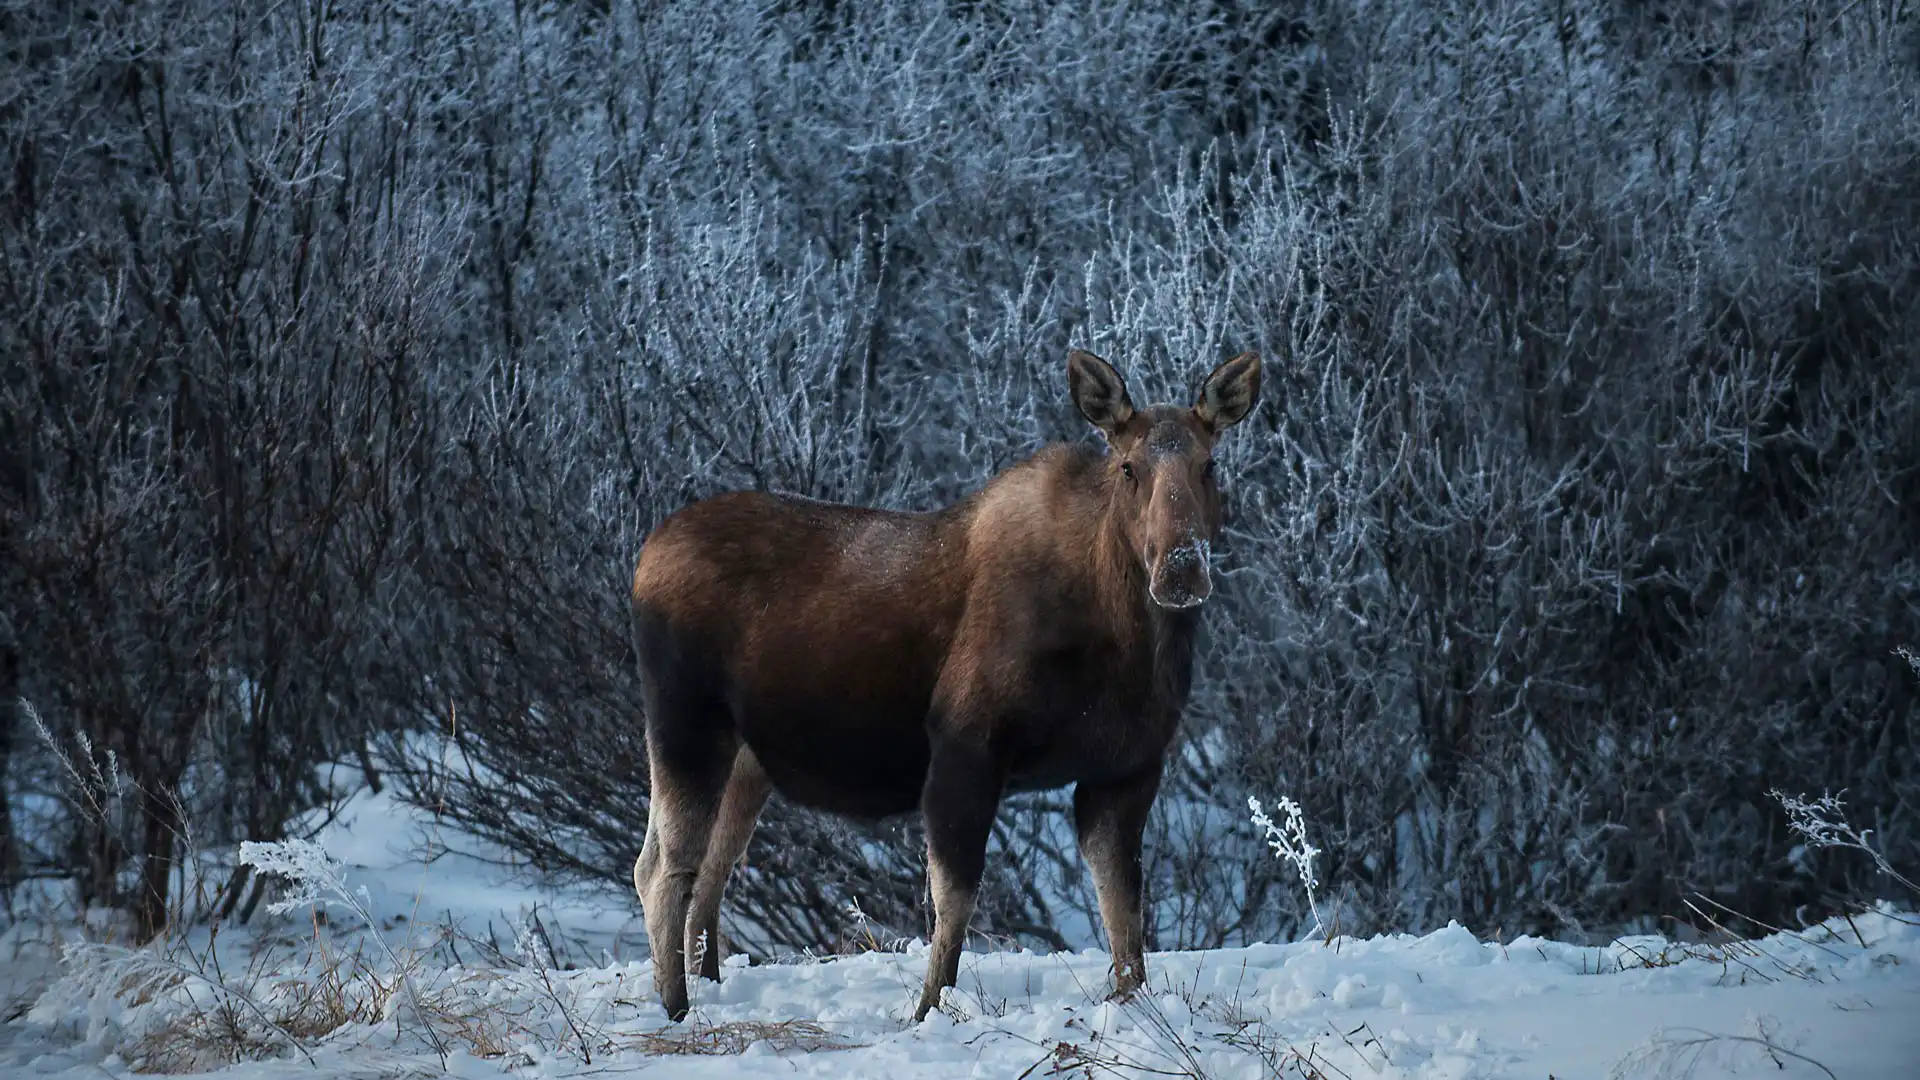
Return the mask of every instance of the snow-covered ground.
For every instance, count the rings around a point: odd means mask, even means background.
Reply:
[[[162,969],[149,957],[101,949],[53,970],[45,924],[15,926],[2,949],[0,1076],[79,1078],[214,1070],[233,1079],[423,1075],[550,1077],[1085,1077],[1518,1078],[1763,1076],[1920,1079],[1920,918],[1889,910],[1745,944],[1714,946],[1632,938],[1598,949],[1530,939],[1487,944],[1457,926],[1426,934],[1150,956],[1150,991],[1125,1004],[1107,1002],[1103,954],[968,953],[946,1011],[917,1026],[907,1020],[924,966],[924,950],[751,967],[735,957],[722,984],[696,983],[694,1017],[676,1027],[660,1014],[631,899],[582,891],[557,893],[512,883],[487,861],[456,853],[425,863],[417,856],[428,822],[391,800],[360,794],[318,838],[384,931],[379,941],[357,930],[352,910],[334,906],[324,928],[302,911],[178,946]],[[530,912],[557,946],[550,951],[525,932]],[[478,843],[440,833],[446,846],[485,853]]]

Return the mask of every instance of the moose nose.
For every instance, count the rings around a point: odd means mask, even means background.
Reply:
[[[1188,544],[1171,550],[1155,563],[1149,584],[1149,597],[1162,607],[1178,609],[1196,606],[1210,597],[1211,585],[1207,552],[1203,544]]]

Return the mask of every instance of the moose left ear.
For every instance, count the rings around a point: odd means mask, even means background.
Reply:
[[[1069,353],[1068,372],[1071,396],[1083,416],[1102,431],[1111,440],[1135,413],[1123,379],[1113,367],[1104,360],[1090,353],[1075,349]]]
[[[1251,410],[1258,399],[1261,379],[1261,362],[1256,354],[1250,351],[1239,355],[1221,365],[1211,373],[1203,385],[1194,409],[1200,420],[1212,431],[1216,433],[1241,421]]]

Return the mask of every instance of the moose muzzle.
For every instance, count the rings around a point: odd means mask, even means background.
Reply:
[[[1152,563],[1149,572],[1149,596],[1157,604],[1165,608],[1178,609],[1194,607],[1205,601],[1211,593],[1208,544],[1202,539],[1170,549]]]

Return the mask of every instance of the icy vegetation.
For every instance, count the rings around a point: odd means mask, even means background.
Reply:
[[[587,1071],[655,1029],[636,974],[629,875],[650,811],[626,599],[640,542],[662,516],[706,494],[751,487],[914,510],[948,504],[1046,441],[1089,438],[1065,393],[1068,349],[1100,352],[1127,374],[1135,400],[1190,400],[1198,376],[1242,349],[1265,358],[1263,399],[1219,456],[1226,511],[1189,707],[1146,838],[1147,930],[1159,992],[1137,1006],[1097,1004],[1099,920],[1062,791],[1010,799],[993,832],[961,1020],[913,1031],[892,1022],[928,923],[924,840],[914,819],[861,828],[773,802],[729,891],[723,925],[754,965],[702,996],[702,1024],[805,1024],[706,1068],[832,1069],[932,1045],[993,1075],[1100,1074],[1118,1039],[1177,1051],[1161,1014],[1231,1076],[1233,1010],[1300,1076],[1567,1073],[1620,1059],[1662,1023],[1679,1031],[1662,1068],[1711,1059],[1803,1070],[1877,1052],[1910,984],[1909,883],[1920,865],[1920,11],[1911,0],[766,0],[149,0],[0,1],[0,902],[24,957],[46,933],[87,943],[35,1019],[103,1054],[197,1068],[238,1039],[275,1069],[465,1067]],[[340,821],[374,804],[470,849],[372,878]],[[276,916],[304,840],[346,868],[345,889]],[[476,873],[503,862],[554,904],[526,925],[470,923],[520,905]],[[1655,932],[1678,965],[1618,963],[1613,942]],[[796,1064],[766,1052],[816,1037],[864,1044]],[[1285,792],[1271,832],[1245,810]]]

